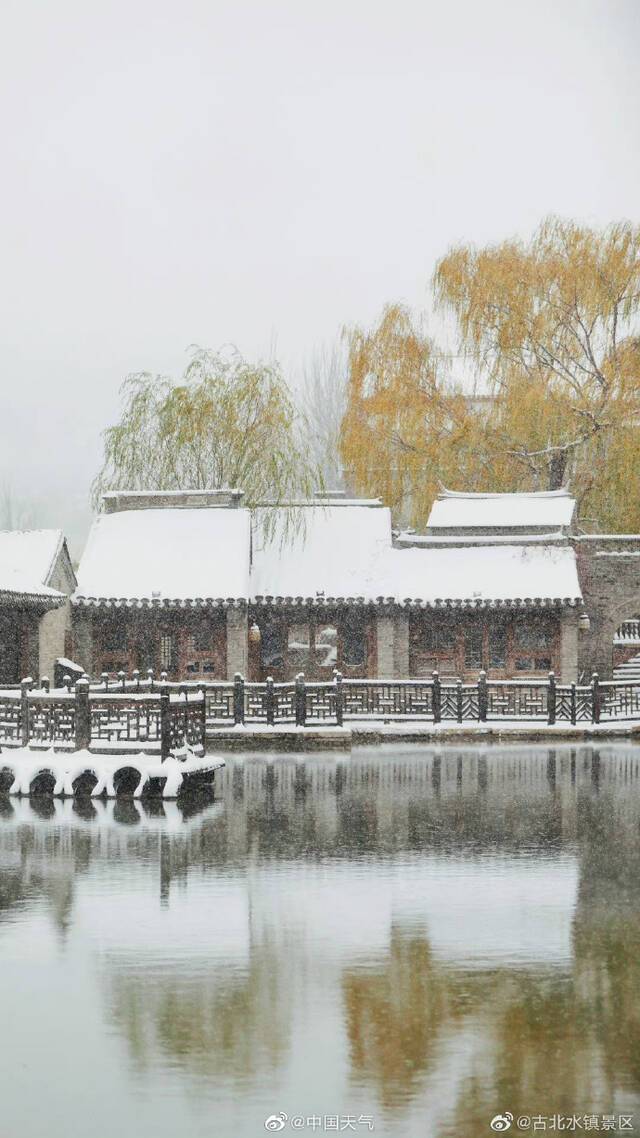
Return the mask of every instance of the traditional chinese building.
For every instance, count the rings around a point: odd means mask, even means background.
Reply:
[[[565,491],[513,494],[463,494],[443,491],[433,505],[425,535],[400,534],[396,546],[413,554],[413,588],[418,588],[419,565],[428,566],[428,587],[409,604],[410,675],[419,676],[436,667],[445,675],[470,677],[483,667],[493,679],[543,677],[552,669],[567,683],[577,678],[578,644],[578,617],[582,610],[582,597],[572,539],[576,501]]]
[[[239,491],[107,494],[81,562],[74,604],[74,656],[92,674],[152,668],[178,678],[222,679],[239,670],[252,679],[288,678],[300,671],[314,679],[331,678],[335,668],[352,677],[423,677],[436,668],[445,676],[476,677],[481,667],[497,679],[545,676],[552,668],[565,682],[577,678],[578,624],[582,598],[571,537],[575,504],[567,492],[504,495],[442,494],[434,505],[425,535],[392,534],[390,511],[379,502],[331,495],[288,506],[246,510]]]
[[[78,572],[78,586],[74,599],[74,657],[91,674],[153,668],[158,674],[164,670],[172,678],[220,680],[236,670],[246,670],[251,528],[251,513],[240,505],[242,495],[234,490],[190,493],[112,493],[104,496],[103,512],[95,519]]]
[[[0,685],[15,684],[28,675],[33,677],[48,676],[53,680],[55,660],[71,651],[71,620],[69,597],[75,588],[76,582],[64,537],[59,530],[36,530],[32,531],[0,531]]]

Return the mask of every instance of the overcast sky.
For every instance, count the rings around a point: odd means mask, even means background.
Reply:
[[[625,217],[640,221],[640,3],[636,0],[368,0],[175,0],[43,0],[2,0],[0,38],[0,117],[3,159],[0,180],[2,411],[0,422],[0,485],[10,482],[17,497],[43,496],[39,524],[64,525],[78,549],[88,517],[87,493],[100,456],[100,430],[117,416],[119,385],[127,372],[143,369],[179,373],[191,343],[214,347],[233,341],[248,357],[276,353],[291,379],[313,347],[332,339],[343,324],[373,321],[387,300],[425,306],[434,261],[454,242],[489,242],[532,230],[549,211],[602,224]]]

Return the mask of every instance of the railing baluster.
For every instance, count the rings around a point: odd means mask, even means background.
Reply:
[[[555,724],[556,720],[556,683],[554,671],[550,671],[548,681],[547,706],[547,720],[549,725]]]
[[[29,706],[28,695],[33,683],[31,677],[25,677],[21,683],[21,706],[20,713],[21,735],[21,745],[27,748],[29,741],[30,730],[29,717]]]
[[[75,689],[75,750],[87,750],[91,743],[91,721],[89,699],[89,693],[90,687],[88,679],[83,677],[76,682]]]
[[[481,670],[478,681],[478,717],[480,722],[486,722],[487,717],[488,703],[487,684],[486,671]]]
[[[591,686],[592,692],[592,720],[595,724],[600,722],[601,708],[601,697],[598,672],[594,672],[592,676],[592,682]]]
[[[241,673],[236,672],[234,676],[233,701],[233,715],[235,724],[244,724],[245,718],[245,683],[244,678]]]
[[[272,677],[267,677],[266,683],[265,700],[266,719],[267,725],[274,725],[275,711],[274,682]]]
[[[432,697],[433,719],[434,724],[441,722],[441,685],[438,671],[437,670],[432,673]]]
[[[169,757],[171,749],[171,724],[170,717],[171,713],[170,704],[170,695],[167,688],[163,687],[160,694],[160,729],[161,761],[163,762]]]
[[[295,678],[295,718],[296,726],[304,726],[306,722],[306,691],[304,673],[298,673]]]
[[[343,725],[344,708],[343,701],[344,697],[343,690],[343,679],[342,674],[338,671],[334,672],[335,694],[336,723],[339,727]]]

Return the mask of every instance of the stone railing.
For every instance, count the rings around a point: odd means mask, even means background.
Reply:
[[[430,680],[346,680],[337,672],[332,682],[306,682],[302,673],[289,683],[277,683],[270,679],[263,683],[246,682],[238,673],[232,683],[201,684],[205,696],[207,728],[229,724],[286,724],[298,726],[342,725],[349,721],[373,720],[379,722],[406,721],[485,723],[510,720],[535,721],[552,725],[558,722],[578,723],[640,718],[640,685],[615,681],[601,682],[595,673],[588,685],[560,684],[552,672],[546,680],[491,680],[481,671],[477,683],[443,682],[435,671]]]
[[[629,619],[621,624],[616,631],[614,639],[614,643],[629,644],[635,643],[640,644],[640,619]]]
[[[205,699],[202,691],[178,691],[165,684],[155,685],[153,690],[138,688],[135,684],[113,690],[100,685],[91,685],[87,677],[82,677],[73,686],[70,681],[61,688],[52,690],[46,677],[37,688],[30,678],[23,680],[19,689],[0,690],[0,745],[54,747],[74,750],[91,749],[95,752],[134,749],[159,750],[162,759],[186,744],[193,748],[203,748],[205,739]]]
[[[307,682],[301,673],[291,682],[248,682],[238,673],[231,682],[195,682],[171,683],[138,676],[91,684],[86,677],[53,692],[45,679],[37,689],[29,679],[23,681],[19,689],[0,691],[0,744],[50,746],[108,752],[126,748],[159,751],[162,759],[184,744],[197,749],[221,727],[284,725],[298,727],[340,726],[357,721],[391,722],[396,721],[478,723],[517,721],[578,724],[640,719],[640,684],[624,681],[600,681],[596,673],[589,684],[560,684],[552,672],[546,680],[491,680],[481,671],[476,683],[441,681],[436,671],[429,680],[381,680],[345,679],[337,672],[329,682]]]

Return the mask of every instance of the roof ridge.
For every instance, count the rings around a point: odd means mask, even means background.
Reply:
[[[573,497],[568,487],[563,487],[555,490],[537,491],[478,492],[468,491],[452,491],[444,486],[438,494],[438,500],[444,500],[449,498],[458,499],[482,499],[527,498],[543,499],[569,497]]]

